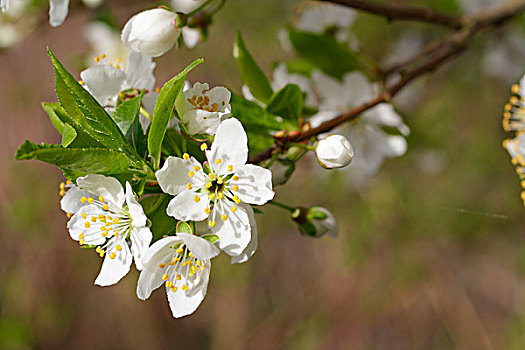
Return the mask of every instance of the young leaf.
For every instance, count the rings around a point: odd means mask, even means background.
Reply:
[[[78,133],[80,129],[105,147],[114,150],[119,150],[125,152],[128,157],[133,159],[139,161],[138,157],[127,142],[125,138],[113,120],[91,95],[75,79],[63,66],[51,51],[48,48],[48,54],[52,61],[55,74],[55,80],[57,96],[66,113],[64,117],[69,117],[67,121]]]
[[[121,131],[125,136],[127,140],[141,157],[145,156],[146,150],[146,140],[144,132],[140,123],[140,110],[142,103],[143,91],[139,95],[129,100],[122,102],[116,109],[112,116]]]
[[[336,78],[341,79],[344,74],[348,72],[359,68],[359,63],[354,53],[336,41],[336,39],[330,36],[312,33],[298,31],[293,29],[289,29],[289,37],[292,45],[300,57],[311,64],[316,66],[326,73]]]
[[[58,166],[64,169],[74,171],[77,173],[97,173],[109,175],[112,174],[119,174],[128,171],[130,164],[130,160],[121,152],[106,149],[84,148],[66,148],[56,145],[43,144],[39,145],[27,140],[20,147],[17,151],[15,157],[18,160],[36,159],[51,164]]]
[[[288,84],[273,95],[267,106],[267,110],[272,113],[280,116],[296,124],[302,115],[304,98],[301,89],[296,84]]]
[[[232,94],[230,103],[231,105],[231,114],[241,121],[246,131],[252,131],[261,133],[271,131],[271,130],[276,131],[283,129],[283,125],[276,119],[276,115],[269,112],[255,103],[247,100],[237,95]]]
[[[58,102],[56,103],[44,102],[41,104],[43,109],[49,116],[52,124],[59,133],[61,135],[62,135],[64,126],[64,121],[63,123],[62,119],[68,119],[63,117],[62,118],[58,115],[62,113],[65,114],[65,112]]]
[[[151,125],[149,129],[148,138],[148,150],[154,165],[154,169],[158,169],[160,165],[161,147],[175,104],[176,99],[183,88],[186,76],[194,67],[203,62],[203,59],[197,59],[188,66],[180,73],[165,84],[162,88],[156,102]]]
[[[241,32],[237,32],[236,40],[234,44],[233,55],[237,62],[242,82],[247,85],[255,98],[264,103],[267,103],[271,98],[273,91],[270,82],[262,70],[257,64],[248,50],[240,33]]]
[[[77,133],[73,127],[67,123],[65,123],[64,126],[62,136],[61,146],[63,147],[67,147],[74,141],[77,136]]]

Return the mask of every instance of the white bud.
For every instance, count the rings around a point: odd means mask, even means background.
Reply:
[[[174,11],[179,12],[186,14],[190,13],[198,8],[206,2],[206,0],[172,0],[171,2],[171,6]]]
[[[146,56],[157,57],[163,54],[172,48],[181,33],[181,29],[177,27],[177,14],[173,12],[160,8],[156,8],[139,13],[129,19],[122,32],[121,39],[124,45],[132,50],[140,53]]]
[[[330,135],[324,139],[319,141],[315,150],[319,163],[324,167],[329,169],[336,168],[340,168],[349,165],[352,160],[354,153],[352,146],[348,140],[344,136],[333,134],[335,135]]]

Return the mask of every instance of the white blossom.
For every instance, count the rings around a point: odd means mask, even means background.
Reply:
[[[337,39],[344,41],[348,40],[348,32],[347,30],[355,20],[356,12],[353,10],[347,7],[339,5],[326,3],[312,3],[302,11],[297,23],[296,28],[302,31],[317,33],[322,34],[333,31]]]
[[[205,3],[208,0],[171,0],[171,5],[172,9],[176,12],[180,12],[186,14],[187,14],[195,10]]]
[[[198,134],[205,134],[214,135],[222,119],[229,115],[231,93],[228,89],[219,86],[209,90],[209,86],[206,82],[204,84],[197,82],[190,88],[182,92],[177,99],[176,104],[176,108],[182,123],[186,128],[189,134],[193,135]]]
[[[348,140],[344,136],[332,134],[318,142],[315,148],[316,155],[319,162],[322,166],[329,169],[336,168],[341,168],[350,164],[354,154],[352,146]]]
[[[177,318],[191,314],[196,310],[204,298],[207,290],[211,266],[210,259],[218,255],[219,251],[212,243],[196,235],[179,232],[175,236],[165,237],[154,243],[149,249],[144,259],[144,268],[140,274],[137,286],[137,297],[143,301],[151,295],[152,291],[164,284],[172,314]]]
[[[123,28],[121,38],[124,45],[134,51],[139,52],[144,55],[152,57],[157,57],[163,54],[172,48],[181,32],[177,25],[177,17],[176,13],[161,8],[157,8],[138,13],[129,19]]]
[[[174,157],[168,157],[162,169],[156,172],[158,182],[163,191],[174,196],[167,208],[167,214],[181,221],[200,221],[207,220],[210,230],[219,237],[219,247],[231,256],[237,256],[243,253],[252,238],[249,215],[251,208],[248,204],[261,205],[272,199],[274,195],[271,182],[271,172],[267,169],[251,164],[246,164],[248,156],[247,136],[240,122],[235,117],[222,122],[217,130],[211,149],[206,151],[207,164],[202,165],[194,158],[185,153],[182,158]],[[201,149],[205,150],[207,144],[203,144]]]
[[[99,21],[94,21],[89,23],[84,27],[83,32],[84,37],[89,43],[92,48],[91,53],[89,57],[97,56],[103,53],[107,62],[113,62],[120,61],[119,65],[123,70],[127,70],[127,57],[129,56],[130,50],[123,45],[120,37],[120,33],[107,24]],[[87,63],[89,67],[100,63],[90,58]]]
[[[105,256],[100,273],[96,279],[95,284],[105,286],[115,284],[128,273],[133,259],[138,270],[142,270],[142,260],[152,239],[152,233],[146,225],[147,219],[141,206],[136,200],[130,185],[126,182],[126,192],[117,179],[95,174],[91,174],[85,177],[77,178],[78,189],[87,192],[88,196],[83,195],[78,199],[83,205],[79,207],[68,223],[68,227],[71,238],[83,245],[97,246],[96,250],[101,257]],[[70,208],[65,208],[70,212],[74,210]]]

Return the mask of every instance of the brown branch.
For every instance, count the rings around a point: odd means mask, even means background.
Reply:
[[[413,7],[394,4],[381,3],[365,0],[319,0],[322,1],[329,2],[365,11],[372,14],[384,16],[389,20],[403,20],[424,22],[441,25],[454,29],[460,29],[463,25],[462,17],[444,14],[427,8]]]
[[[271,147],[260,153],[250,157],[249,162],[254,163],[259,163],[270,158],[274,152],[281,151],[281,145],[287,142],[298,142],[310,139],[312,137],[329,131],[343,123],[356,119],[359,115],[381,103],[387,102],[408,84],[419,77],[435,70],[441,66],[451,58],[463,52],[468,46],[475,35],[482,32],[487,31],[502,24],[525,9],[525,0],[510,0],[494,10],[465,18],[462,27],[448,36],[437,45],[431,46],[426,48],[412,60],[406,62],[406,66],[422,61],[413,68],[405,72],[397,83],[390,86],[376,98],[353,109],[339,115],[335,118],[327,121],[314,128],[301,132],[297,132],[280,139]],[[395,70],[403,69],[405,67],[399,67]],[[429,56],[424,59],[425,54]]]

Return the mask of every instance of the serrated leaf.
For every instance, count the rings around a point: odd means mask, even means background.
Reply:
[[[123,154],[116,151],[106,149],[84,148],[66,148],[56,145],[43,144],[39,145],[29,141],[25,141],[16,152],[15,159],[20,160],[36,159],[51,164],[55,165],[66,170],[73,171],[78,174],[98,173],[107,175],[124,173],[129,170],[130,160]]]
[[[299,31],[289,28],[289,35],[290,41],[299,56],[307,62],[317,67],[326,73],[336,78],[341,79],[344,74],[359,68],[359,63],[354,53],[348,48],[339,43],[331,36]]]
[[[203,59],[197,59],[188,66],[180,73],[165,84],[162,88],[156,102],[153,114],[152,122],[149,129],[148,136],[148,150],[154,165],[154,169],[158,169],[160,165],[161,148],[166,131],[174,109],[176,99],[183,88],[186,76],[194,67],[203,62]]]
[[[67,147],[74,141],[77,136],[77,132],[75,130],[70,124],[66,123],[65,122],[63,129],[61,144],[62,147]]]
[[[166,235],[173,235],[176,231],[177,222],[174,218],[167,215],[166,210],[171,198],[167,195],[161,194],[163,195],[155,195],[144,197],[140,202],[146,215],[151,222],[151,226],[150,228],[153,234],[153,239],[152,243],[160,239]]]
[[[140,122],[140,109],[142,105],[142,99],[144,92],[142,91],[139,95],[129,100],[122,102],[116,109],[112,116],[112,117],[121,131],[125,136],[128,142],[141,157],[144,157],[146,152],[146,138]]]
[[[105,147],[112,150],[125,152],[128,158],[138,162],[142,162],[130,146],[114,121],[92,96],[76,80],[63,66],[53,53],[48,48],[48,54],[52,61],[55,74],[55,81],[57,96],[61,105],[66,113],[65,117],[70,117],[67,121],[77,132],[81,131],[86,133],[92,138]]]
[[[238,67],[241,79],[249,88],[254,97],[263,103],[267,103],[270,99],[273,93],[273,90],[268,79],[264,73],[253,58],[246,46],[240,32],[237,32],[236,40],[234,44],[233,55],[237,62]]]
[[[296,84],[288,84],[274,94],[267,106],[267,111],[280,116],[285,119],[297,124],[299,119],[302,115],[304,98],[301,89]]]

